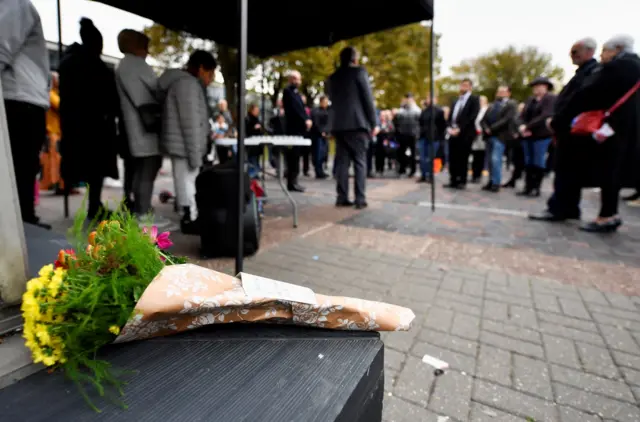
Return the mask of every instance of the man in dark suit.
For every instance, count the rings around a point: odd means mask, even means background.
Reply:
[[[312,122],[308,116],[302,99],[299,91],[299,87],[301,83],[301,74],[297,71],[292,71],[289,76],[289,84],[283,91],[283,103],[286,121],[286,134],[289,135],[305,137],[312,125]],[[299,172],[300,162],[300,154],[299,147],[290,147],[287,151],[287,183],[289,191],[304,192],[304,188],[298,184],[297,179]]]
[[[345,47],[340,54],[340,68],[329,77],[327,89],[332,102],[331,114],[332,130],[336,138],[336,161],[337,197],[336,206],[353,206],[348,197],[348,174],[351,161],[354,161],[355,173],[355,207],[361,209],[367,206],[365,194],[366,172],[366,153],[372,134],[375,136],[378,129],[374,101],[369,82],[369,78],[366,70],[358,65],[358,54],[354,47]]]
[[[541,221],[562,221],[568,219],[580,219],[581,212],[580,208],[581,194],[581,189],[585,181],[583,176],[589,172],[590,157],[594,155],[594,144],[590,136],[577,136],[570,133],[571,125],[566,125],[554,133],[556,140],[556,155],[554,185],[554,192],[547,203],[547,209],[543,212],[529,215],[530,219]],[[582,87],[598,67],[597,61],[594,57],[597,45],[595,40],[591,38],[586,38],[575,43],[571,48],[570,53],[573,64],[578,66],[574,75],[557,96],[555,104],[554,115],[562,114],[571,97]]]
[[[449,163],[450,183],[444,186],[456,189],[464,189],[467,181],[468,165],[469,157],[473,141],[477,135],[475,125],[475,121],[480,109],[479,98],[472,94],[472,83],[470,79],[463,79],[460,85],[460,96],[451,107],[451,113],[448,124],[449,142]]]
[[[487,137],[490,150],[490,179],[487,185],[483,187],[483,190],[494,192],[499,192],[501,184],[502,165],[506,144],[513,141],[516,130],[517,103],[511,99],[511,89],[507,86],[500,86],[497,90],[495,100],[485,114],[481,122],[482,129]]]

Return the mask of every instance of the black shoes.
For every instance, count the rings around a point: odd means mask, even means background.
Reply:
[[[354,205],[354,203],[350,201],[346,200],[337,200],[335,205],[337,206],[335,207],[353,207]]]
[[[591,222],[583,224],[579,229],[586,232],[595,233],[613,233],[622,225],[622,221],[619,217],[614,219],[600,223],[596,221]]]
[[[300,184],[295,184],[293,185],[289,185],[288,187],[288,191],[293,192],[305,192],[305,188],[299,185]]]
[[[358,202],[354,204],[353,202],[346,200],[337,200],[336,203],[336,207],[342,208],[349,207],[353,207],[355,204],[355,208],[359,210],[364,209],[368,207],[368,204],[365,202]]]
[[[508,182],[502,185],[503,188],[514,188],[516,187],[516,183],[517,179],[513,178],[511,178]]]
[[[200,235],[199,225],[197,219],[192,221],[191,216],[190,207],[183,207],[183,216],[180,222],[180,228],[182,233],[186,235]]]
[[[536,214],[536,213],[529,214],[528,218],[535,221],[554,222],[560,222],[568,220],[580,220],[580,214],[568,215],[563,215],[555,214],[548,210],[544,211]]]

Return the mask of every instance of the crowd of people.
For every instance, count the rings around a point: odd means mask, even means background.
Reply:
[[[519,104],[512,99],[509,85],[500,85],[491,104],[486,97],[473,95],[473,82],[469,79],[461,80],[459,97],[448,107],[440,107],[435,96],[433,105],[428,98],[420,109],[411,93],[407,94],[398,109],[374,111],[372,98],[360,94],[372,92],[354,69],[361,69],[355,61],[348,61],[329,80],[330,84],[341,75],[352,75],[340,77],[340,90],[327,89],[332,104],[329,110],[331,127],[337,140],[336,154],[337,206],[353,204],[347,199],[346,177],[350,158],[355,164],[356,204],[365,204],[364,176],[382,175],[386,169],[392,169],[398,177],[414,177],[420,162],[418,183],[430,183],[436,158],[447,167],[449,178],[446,188],[464,190],[471,174],[471,183],[479,183],[486,169],[489,178],[481,190],[496,193],[505,188],[515,188],[519,179],[524,178],[523,188],[515,194],[527,197],[540,197],[542,180],[554,170],[554,191],[544,212],[529,215],[532,220],[559,221],[580,218],[580,191],[586,187],[601,188],[601,208],[597,219],[582,225],[581,229],[590,232],[612,232],[623,223],[617,211],[621,188],[634,188],[636,192],[624,198],[630,206],[640,206],[640,131],[638,127],[640,104],[640,59],[633,51],[633,39],[627,36],[617,36],[603,44],[600,64],[595,57],[597,42],[590,38],[579,40],[571,47],[570,56],[577,69],[573,77],[556,96],[553,81],[541,75],[530,82],[531,94],[527,101]],[[297,114],[301,125],[295,134],[306,135],[314,122],[306,118],[303,109],[290,111],[285,107],[284,118]],[[599,111],[601,117],[592,131],[581,132],[575,127],[578,120],[591,118],[587,112]],[[504,184],[501,177],[506,163],[512,170],[510,179]],[[299,85],[299,73],[290,86]],[[289,167],[297,166],[298,158],[294,157]],[[344,124],[352,133],[345,137]],[[297,184],[290,183],[290,189],[299,190]],[[317,172],[318,177],[325,177],[324,172]]]
[[[450,189],[466,189],[468,181],[479,184],[486,169],[489,178],[482,189],[492,194],[514,186],[524,175],[524,187],[517,195],[539,197],[543,177],[554,169],[554,191],[544,212],[529,217],[545,222],[580,218],[580,190],[589,186],[601,188],[601,209],[597,219],[581,227],[590,232],[615,231],[622,223],[618,213],[619,192],[624,186],[637,189],[627,199],[630,205],[640,205],[640,94],[640,59],[633,51],[633,39],[623,35],[603,43],[600,64],[596,59],[596,42],[589,37],[575,43],[569,50],[577,73],[556,96],[553,82],[542,76],[531,81],[531,97],[521,105],[512,99],[509,85],[499,86],[492,101],[474,94],[471,79],[461,80],[459,96],[448,108],[426,100],[420,108],[412,94],[407,94],[397,110],[376,110],[368,73],[359,63],[359,53],[350,46],[340,52],[340,65],[328,79],[317,107],[310,108],[300,90],[303,75],[292,70],[274,116],[267,124],[261,121],[258,105],[249,105],[244,121],[247,135],[280,134],[311,138],[311,148],[286,148],[286,182],[289,191],[305,191],[299,183],[300,163],[306,176],[313,167],[316,178],[327,179],[329,136],[337,143],[332,175],[336,178],[336,206],[366,207],[366,178],[392,171],[399,177],[418,175],[417,183],[430,183],[437,159],[448,171]],[[193,51],[183,69],[168,69],[159,78],[146,61],[150,41],[143,33],[125,28],[118,36],[118,45],[124,56],[114,71],[101,60],[103,36],[88,18],[80,21],[80,42],[69,46],[56,73],[51,75],[40,17],[29,0],[8,0],[0,11],[0,70],[18,193],[23,221],[47,227],[35,215],[36,174],[43,173],[39,186],[52,187],[68,193],[81,182],[89,186],[87,217],[94,218],[109,211],[100,202],[104,177],[118,178],[117,155],[124,159],[124,204],[143,220],[153,213],[151,203],[154,183],[165,157],[171,160],[176,198],[183,233],[197,233],[196,178],[206,160],[224,163],[236,156],[233,148],[214,146],[216,138],[234,136],[234,122],[225,100],[210,108],[205,88],[212,82],[218,63],[208,51]],[[592,132],[577,131],[575,124],[591,117],[584,112],[607,111]],[[250,178],[256,176],[264,148],[247,148]],[[350,201],[348,181],[352,162],[355,172],[355,198]],[[508,167],[513,167],[509,182],[502,182],[505,158]],[[164,226],[169,222],[155,217],[155,225]],[[273,160],[277,151],[270,151],[271,165],[278,167]]]

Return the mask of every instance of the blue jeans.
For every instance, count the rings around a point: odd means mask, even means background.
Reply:
[[[490,137],[489,142],[491,151],[490,164],[490,177],[492,185],[500,186],[501,182],[501,176],[503,159],[505,148],[505,143],[501,141],[496,137]]]
[[[546,138],[542,139],[526,139],[522,141],[523,145],[525,162],[525,167],[535,167],[544,169],[546,166],[546,156],[551,139],[552,138]]]
[[[318,137],[314,145],[313,156],[313,160],[315,171],[315,176],[320,176],[324,175],[324,163],[327,153],[327,140],[323,137]]]
[[[430,177],[433,166],[433,160],[431,156],[431,145],[427,139],[422,138],[418,140],[418,144],[420,155],[420,166],[422,177],[425,178]],[[438,148],[439,150],[440,141],[433,141],[433,155],[437,154]]]

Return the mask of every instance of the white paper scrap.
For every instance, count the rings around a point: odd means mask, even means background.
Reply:
[[[247,296],[261,297],[284,301],[304,303],[306,304],[317,305],[315,293],[310,288],[299,286],[292,284],[245,273],[240,273],[238,276],[242,282],[242,286]]]
[[[448,363],[445,362],[429,355],[424,355],[422,359],[422,362],[440,370],[448,369],[449,367]]]

